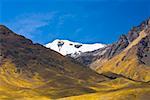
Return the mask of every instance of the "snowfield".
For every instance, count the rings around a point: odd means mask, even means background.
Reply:
[[[71,56],[75,56],[80,54],[80,53],[92,51],[102,48],[106,46],[107,45],[99,43],[91,44],[84,44],[76,42],[74,42],[67,40],[61,40],[57,39],[52,42],[45,45],[46,47],[58,52],[63,55],[67,55],[70,54]]]

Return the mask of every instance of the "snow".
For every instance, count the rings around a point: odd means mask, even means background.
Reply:
[[[105,47],[106,45],[100,43],[90,44],[84,44],[76,42],[74,42],[67,40],[61,40],[57,39],[52,42],[45,45],[46,47],[58,52],[63,55],[66,55],[71,54],[71,56],[79,55],[81,52],[87,52],[92,51]]]

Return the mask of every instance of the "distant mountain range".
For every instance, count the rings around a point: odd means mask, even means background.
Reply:
[[[121,35],[118,41],[114,43],[109,45],[99,44],[85,44],[73,42],[66,40],[56,40],[51,43],[49,43],[44,46],[38,43],[34,43],[28,39],[23,36],[19,35],[12,31],[4,25],[0,25],[0,100],[58,100],[122,100],[149,100],[150,96],[150,19],[147,19],[138,26],[133,28],[125,35]]]
[[[63,55],[72,55],[70,56],[75,57],[81,54],[82,53],[92,51],[105,47],[106,45],[98,43],[92,44],[84,44],[76,42],[74,42],[67,40],[61,40],[57,39],[55,40],[51,43],[49,43],[45,45],[46,47],[56,51]]]

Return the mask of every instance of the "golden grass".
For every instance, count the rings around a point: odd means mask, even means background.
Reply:
[[[81,85],[85,85],[85,83],[79,81],[80,85],[76,85],[75,87],[66,87],[62,84],[71,85],[67,82],[75,80],[73,79],[69,80],[63,79],[63,83],[57,84],[62,86],[58,87],[51,87],[51,80],[45,83],[39,81],[40,78],[36,78],[36,77],[40,77],[37,73],[33,78],[33,84],[31,80],[27,80],[26,77],[20,76],[22,77],[18,77],[18,74],[15,73],[16,68],[12,63],[8,62],[6,62],[2,67],[0,75],[0,100],[51,100],[49,99],[56,100],[56,99],[63,100],[136,100],[136,98],[144,98],[148,96],[150,91],[150,87],[149,83],[146,83],[136,82],[123,78],[118,78],[114,80],[108,80],[103,82],[92,84],[86,87],[86,88]],[[122,99],[124,97],[127,99]],[[138,99],[141,100],[143,99]]]
[[[65,98],[61,98],[58,100],[149,100],[150,96],[150,84],[148,83],[135,82],[127,79],[121,78],[120,78],[110,81],[103,82],[98,84],[97,87],[93,87],[98,91],[95,93],[87,94],[76,96],[69,97]]]
[[[85,94],[86,93],[90,93],[95,92],[95,91],[83,85],[88,85],[88,83],[86,84],[82,82],[83,80],[78,79],[61,75],[57,76],[56,74],[55,78],[49,78],[49,80],[45,81],[42,80],[40,75],[37,73],[36,73],[31,77],[30,78],[24,75],[24,73],[17,73],[17,67],[10,61],[8,60],[4,62],[0,68],[0,100],[39,100],[44,100],[53,98],[54,99],[68,96]],[[26,75],[28,74],[27,72]],[[94,80],[93,78],[92,80]],[[90,79],[89,81],[91,81]]]
[[[150,96],[150,89],[130,89],[126,90],[118,91],[109,93],[105,93],[97,92],[99,93],[88,94],[77,96],[70,97],[61,99],[58,100],[149,100]]]

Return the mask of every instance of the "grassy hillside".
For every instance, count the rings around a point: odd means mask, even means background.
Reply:
[[[95,87],[91,87],[98,91],[95,93],[87,94],[78,96],[74,96],[61,99],[58,100],[149,100],[150,96],[150,83],[146,83],[136,82],[123,78],[119,78],[111,81],[108,81],[97,84],[97,86]]]
[[[6,99],[10,99],[12,100],[13,98],[18,99],[22,98],[27,97],[58,98],[69,96],[95,92],[96,91],[88,87],[92,85],[92,84],[96,84],[97,82],[104,81],[108,80],[108,78],[102,75],[100,75],[90,69],[86,67],[82,66],[73,60],[69,58],[63,56],[59,54],[52,50],[48,49],[41,45],[32,43],[32,41],[22,36],[16,34],[10,30],[6,27],[1,25],[0,28],[0,48],[1,52],[0,56],[1,60],[0,65],[0,98]]]

